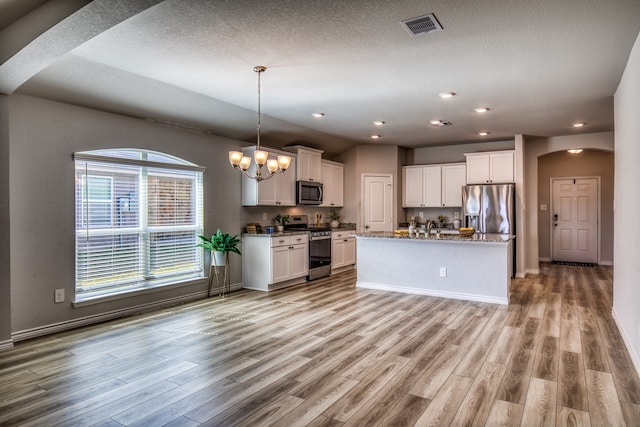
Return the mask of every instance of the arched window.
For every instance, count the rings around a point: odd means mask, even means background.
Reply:
[[[76,301],[179,282],[203,276],[202,250],[196,247],[197,236],[203,233],[203,168],[170,155],[146,150],[130,149],[111,149],[75,153],[76,271]]]

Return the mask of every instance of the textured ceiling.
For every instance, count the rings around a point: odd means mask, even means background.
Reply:
[[[640,27],[640,1],[632,0],[499,1],[495,0],[460,1],[388,0],[293,0],[262,2],[243,0],[148,0],[140,1],[95,0],[44,31],[28,45],[12,47],[19,52],[0,66],[0,92],[19,92],[134,116],[172,122],[243,140],[255,138],[257,75],[251,70],[255,64],[270,67],[263,77],[263,132],[265,145],[281,146],[291,143],[305,143],[337,154],[355,143],[382,143],[411,147],[512,138],[516,134],[551,136],[613,130],[613,95]],[[399,24],[401,20],[434,12],[445,30],[413,37]],[[434,119],[449,120],[452,126],[432,128],[428,121]],[[446,90],[458,95],[445,101],[436,95]],[[490,106],[490,111],[480,115],[472,110],[479,106]],[[570,126],[578,120],[589,125],[578,131]],[[315,111],[325,112],[325,118],[315,120],[310,114]],[[385,120],[383,128],[373,128],[372,120]],[[22,21],[18,20],[6,28],[16,32]],[[377,142],[369,138],[373,132],[383,137]],[[491,133],[484,138],[476,134],[482,129]],[[21,1],[1,0],[0,6]],[[39,7],[53,7],[54,1]]]

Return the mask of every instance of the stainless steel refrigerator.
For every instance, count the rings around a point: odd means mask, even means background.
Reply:
[[[491,184],[487,185],[469,185],[462,187],[463,209],[463,218],[465,227],[475,227],[477,233],[482,233],[515,234],[515,188],[514,184]]]

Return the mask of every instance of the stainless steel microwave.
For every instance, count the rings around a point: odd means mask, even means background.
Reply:
[[[309,181],[297,181],[297,205],[318,205],[322,204],[323,198],[323,184],[321,183]]]

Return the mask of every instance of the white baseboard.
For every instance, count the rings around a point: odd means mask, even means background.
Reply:
[[[526,272],[524,273],[518,273],[518,271],[515,275],[515,278],[519,279],[523,279],[526,278]]]
[[[552,260],[551,258],[545,257],[540,257],[539,260],[541,262],[551,262]]]
[[[14,345],[13,342],[13,340],[7,340],[3,341],[0,341],[0,351],[3,351],[12,349]]]
[[[531,269],[526,269],[525,271],[525,275],[529,274],[533,275],[537,275],[541,273],[540,272],[539,268],[535,268]]]
[[[597,264],[601,265],[606,266],[614,266],[613,261],[603,260],[602,260]]]
[[[84,317],[42,326],[12,333],[12,341],[15,342],[85,326],[119,318],[162,309],[169,307],[196,300],[207,298],[207,291],[205,290],[189,294],[150,303],[143,304]],[[231,286],[231,290],[241,289],[242,285],[235,284]],[[2,344],[0,341],[0,349],[2,349]]]
[[[612,310],[612,316],[621,335],[634,365],[634,367],[638,375],[640,375],[640,359],[636,353],[631,345],[627,335],[624,329],[621,324],[620,320],[616,312],[614,307]]]
[[[358,281],[356,283],[356,287],[386,291],[406,293],[454,299],[500,304],[504,305],[508,305],[508,298],[489,297],[477,295],[452,292],[428,290],[414,288],[404,287],[388,286]]]

